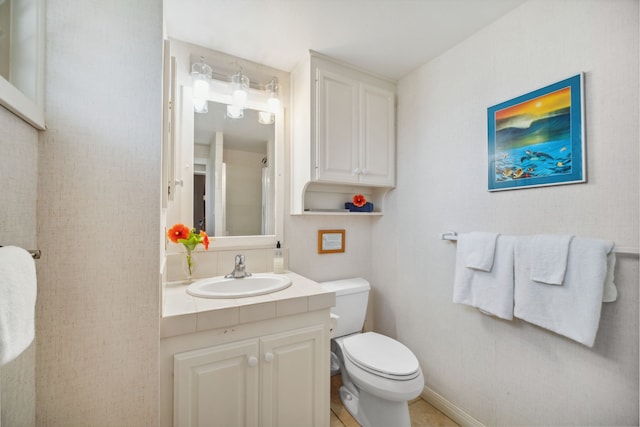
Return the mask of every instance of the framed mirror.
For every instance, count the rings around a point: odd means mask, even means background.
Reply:
[[[45,11],[44,0],[0,0],[0,104],[39,130],[45,130],[44,107],[44,43],[45,31],[44,27]]]
[[[267,124],[259,123],[259,112],[268,110],[266,95],[257,92],[249,94],[242,118],[229,118],[226,107],[232,103],[230,92],[222,81],[213,84],[206,114],[194,112],[192,87],[183,86],[181,91],[178,157],[182,160],[176,170],[176,177],[179,183],[176,193],[176,198],[180,206],[179,220],[185,224],[192,224],[197,229],[203,229],[215,239],[214,248],[240,247],[272,247],[282,238],[283,222],[283,202],[284,130],[283,109],[273,115],[273,123]],[[167,218],[169,223],[173,215],[169,214]]]

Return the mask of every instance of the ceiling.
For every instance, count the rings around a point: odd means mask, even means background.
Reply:
[[[246,59],[285,71],[291,71],[310,49],[357,66],[380,75],[397,80],[449,49],[527,0],[165,0],[164,16],[167,36]]]

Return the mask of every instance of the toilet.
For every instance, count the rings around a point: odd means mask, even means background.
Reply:
[[[424,378],[416,357],[407,347],[392,338],[373,332],[362,333],[367,307],[370,288],[370,283],[361,277],[341,280],[320,283],[322,286],[336,293],[336,305],[331,309],[333,321],[331,345],[332,355],[332,362],[337,361],[341,372],[343,385],[340,389],[340,397],[345,407],[358,423],[365,427],[410,427],[408,401],[419,396],[424,388]]]

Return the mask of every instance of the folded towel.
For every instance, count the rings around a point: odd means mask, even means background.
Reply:
[[[572,235],[537,235],[532,237],[531,244],[531,280],[544,283],[556,285],[562,285],[564,280],[570,243],[573,237]]]
[[[460,235],[457,243],[456,262],[454,285],[453,302],[469,305],[477,308],[486,314],[491,314],[503,319],[511,320],[513,316],[513,300],[514,278],[513,268],[514,258],[514,246],[515,238],[511,236],[498,236],[495,245],[495,254],[490,272],[468,268],[466,259],[468,240],[465,235]]]
[[[563,286],[543,286],[531,280],[531,237],[522,237],[517,240],[515,246],[515,265],[514,316],[572,339],[589,347],[593,346],[599,324],[605,279],[607,275],[607,256],[614,244],[605,241],[575,236],[571,241]]]
[[[23,249],[16,247],[0,247],[0,367],[19,356],[31,343],[35,336],[35,306],[37,290],[35,264],[31,255]]]
[[[491,271],[493,265],[494,259],[496,241],[499,234],[497,233],[483,232],[473,232],[469,233],[461,234],[458,240],[461,238],[465,241],[463,248],[465,252],[464,256],[466,261],[466,267],[484,271]]]

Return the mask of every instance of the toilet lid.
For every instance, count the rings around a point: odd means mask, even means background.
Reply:
[[[417,359],[413,353],[405,346],[399,342],[389,337],[372,332],[369,332],[349,337],[343,340],[343,345],[346,354],[353,363],[370,372],[382,374],[382,376],[391,376],[398,377],[415,376],[419,369],[419,364]]]

